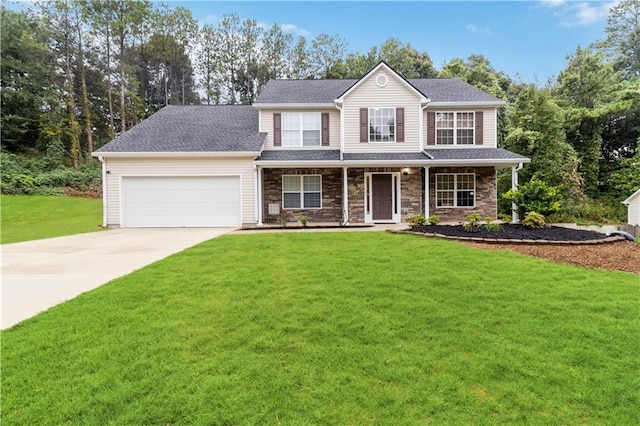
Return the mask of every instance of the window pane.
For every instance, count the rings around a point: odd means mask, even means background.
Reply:
[[[320,146],[320,131],[318,130],[304,130],[303,133],[303,146]]]
[[[301,208],[300,201],[300,194],[298,193],[284,193],[283,200],[283,207],[286,208]]]
[[[468,174],[462,174],[457,176],[458,191],[459,190],[473,190],[474,188],[474,175]]]
[[[321,130],[321,117],[320,113],[302,113],[303,130]]]
[[[450,207],[454,206],[454,191],[439,191],[437,194],[437,206],[442,207]]]
[[[457,132],[457,144],[464,145],[470,145],[474,144],[474,130],[472,129],[458,129]]]
[[[282,133],[282,145],[285,146],[300,146],[300,134],[299,130],[283,130]]]
[[[442,145],[453,145],[454,141],[453,134],[453,130],[448,130],[438,129],[437,132],[437,144]]]
[[[320,208],[321,206],[321,194],[319,193],[314,192],[312,193],[305,193],[304,196],[304,208]]]
[[[474,203],[473,191],[468,191],[464,190],[466,191],[458,191],[457,194],[457,206],[460,207],[471,207],[475,204]]]
[[[449,128],[453,129],[454,119],[454,113],[442,112],[436,114],[436,124],[439,129]]]
[[[288,192],[300,192],[300,176],[296,176],[286,175],[284,176],[283,177],[283,191]]]
[[[282,113],[282,130],[300,130],[300,114],[294,113]]]
[[[321,190],[321,177],[319,176],[304,176],[304,191],[307,192],[311,192],[315,191],[320,192]]]
[[[473,128],[474,126],[474,114],[471,112],[463,112],[461,113],[457,113],[457,127],[460,128]]]

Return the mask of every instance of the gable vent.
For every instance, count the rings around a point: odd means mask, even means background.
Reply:
[[[380,74],[376,77],[375,81],[377,86],[381,87],[385,87],[388,83],[388,79],[386,75],[382,74]]]

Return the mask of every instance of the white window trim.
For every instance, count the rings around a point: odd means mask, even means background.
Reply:
[[[364,193],[365,223],[374,223],[372,208],[373,204],[372,175],[380,174],[392,176],[392,192],[393,196],[392,201],[394,208],[391,220],[383,221],[374,221],[377,223],[401,223],[401,202],[402,198],[401,193],[401,172],[365,172],[364,189]]]
[[[281,146],[287,148],[317,148],[322,146],[322,116],[320,112],[282,112],[281,115],[281,120],[283,124],[281,124]],[[320,133],[319,143],[316,145],[304,145],[304,130],[305,132],[303,116],[307,114],[312,114],[317,115],[319,119],[318,121],[320,125],[319,129],[317,129]],[[290,116],[297,115],[300,125],[299,130],[299,144],[293,145],[286,145],[284,141],[284,135],[285,131],[292,131],[284,128],[284,117],[289,114]]]
[[[287,175],[282,175],[281,191],[282,197],[282,210],[317,210],[322,209],[322,175],[318,174],[291,174]],[[318,176],[320,179],[320,207],[304,207],[304,177],[308,176]],[[285,202],[284,179],[285,176],[292,176],[299,177],[300,185],[299,190],[300,198],[300,203],[301,207],[297,208],[289,207],[285,207],[284,202]],[[316,193],[317,191],[310,192],[308,190],[307,193]]]
[[[476,194],[476,173],[439,173],[435,175],[435,185],[434,189],[435,195],[435,209],[449,209],[453,208],[458,209],[471,209],[476,207]],[[461,175],[473,176],[473,206],[457,206],[458,181],[457,177]],[[454,183],[453,196],[454,206],[438,206],[438,194],[442,192],[447,192],[442,190],[438,190],[438,176],[454,176]]]
[[[452,147],[456,146],[467,147],[476,146],[476,116],[475,111],[436,111],[435,130],[435,145],[445,147]],[[457,139],[457,129],[468,129],[473,130],[473,144],[458,144]],[[453,122],[453,128],[439,128],[438,124],[437,115],[440,113],[454,113]],[[453,144],[444,144],[438,143],[438,130],[441,129],[447,130],[452,129],[453,131]],[[461,113],[468,113],[472,114],[473,119],[473,123],[472,127],[462,127],[458,128],[457,123],[457,115]]]
[[[393,144],[397,142],[397,125],[396,120],[397,116],[396,107],[369,107],[368,110],[368,117],[367,115],[368,121],[368,142],[374,144]],[[371,110],[379,110],[382,109],[389,109],[393,110],[394,128],[394,141],[372,141],[371,138],[370,124],[371,116]]]

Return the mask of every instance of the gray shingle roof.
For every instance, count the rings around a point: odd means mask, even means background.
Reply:
[[[354,79],[346,79],[344,80],[270,80],[263,89],[256,101],[257,104],[317,103],[332,103],[358,81]],[[495,102],[501,100],[459,79],[452,78],[450,79],[408,79],[407,81],[433,102]]]
[[[415,161],[413,160],[424,161],[429,160],[427,156],[421,152],[414,153],[344,153],[344,161]]]
[[[434,160],[492,160],[496,159],[501,160],[528,160],[528,158],[501,148],[460,148],[456,149],[448,148],[428,148],[424,151],[432,156]]]
[[[102,147],[96,153],[119,152],[260,152],[266,134],[258,132],[258,110],[250,106],[167,106],[162,109]]]
[[[260,157],[255,161],[336,161],[340,161],[340,150],[328,150],[324,149],[322,150],[289,150],[267,151],[263,151]]]

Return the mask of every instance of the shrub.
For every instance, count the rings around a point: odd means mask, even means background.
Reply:
[[[498,213],[498,219],[505,223],[511,223],[512,221],[512,216],[504,213],[500,213],[499,215]]]
[[[441,222],[439,216],[435,215],[431,215],[427,220],[427,222],[431,225],[436,225]]]
[[[308,219],[307,216],[301,213],[299,216],[299,219],[303,227],[306,227],[308,223]]]
[[[468,221],[463,224],[464,229],[468,232],[476,232],[479,230],[480,222],[480,215],[477,213],[473,213],[467,216],[467,220]]]
[[[427,220],[424,215],[416,215],[409,218],[409,222],[412,226],[413,227],[425,226],[427,224]]]
[[[534,211],[526,213],[525,217],[522,221],[522,223],[525,227],[533,229],[541,229],[546,226],[545,217],[541,214]]]
[[[503,228],[501,224],[499,223],[488,222],[485,224],[485,228],[487,231],[494,232],[502,232],[503,230]]]
[[[526,184],[520,185],[517,191],[510,190],[502,195],[503,198],[517,205],[518,209],[518,213],[522,218],[528,212],[537,212],[545,216],[558,212],[560,210],[562,199],[561,186],[549,186],[544,182],[534,178]]]

